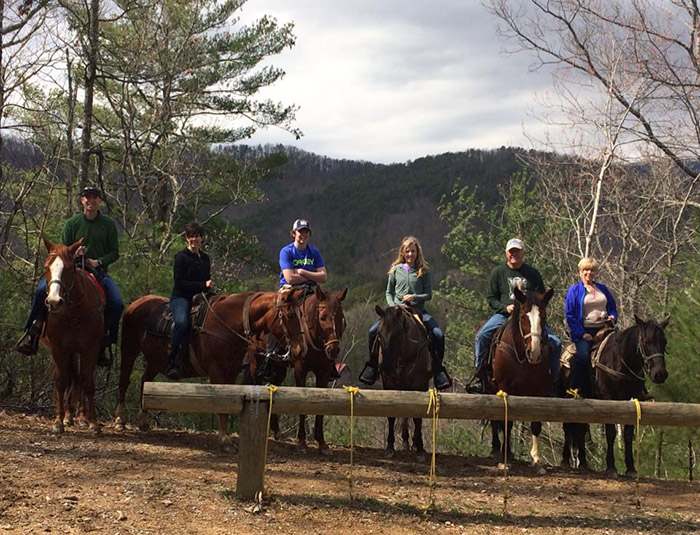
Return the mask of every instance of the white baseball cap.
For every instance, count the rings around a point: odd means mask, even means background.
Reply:
[[[305,219],[297,219],[293,224],[292,230],[297,231],[302,229],[306,229],[311,230],[309,221]]]
[[[517,238],[512,238],[514,239],[511,239],[507,242],[505,250],[507,251],[511,249],[524,249],[524,245],[523,241]]]

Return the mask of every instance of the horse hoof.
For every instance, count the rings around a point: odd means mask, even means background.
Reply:
[[[546,475],[547,471],[544,466],[539,465],[537,466],[535,466],[535,468],[536,474],[542,476],[542,475]]]
[[[229,454],[235,454],[237,453],[237,449],[236,445],[230,442],[224,442],[220,444],[220,448],[222,452]]]
[[[73,426],[74,422],[73,418],[71,417],[65,417],[63,423],[65,427],[69,427]]]
[[[332,452],[328,446],[324,446],[326,447],[321,447],[319,448],[319,452],[322,456],[330,458],[333,455]]]
[[[503,457],[503,453],[499,451],[493,450],[492,450],[489,455],[490,458],[494,459],[498,459]]]
[[[150,429],[150,425],[147,423],[139,423],[138,425],[138,429],[143,432],[149,431]]]
[[[507,465],[501,462],[500,461],[497,465],[498,470],[506,470],[511,468],[510,464],[507,464]]]
[[[52,431],[56,434],[60,434],[64,433],[64,425],[60,422],[55,422],[53,426]]]
[[[395,452],[392,448],[391,450],[387,449],[386,451],[385,449],[384,456],[385,458],[390,459],[394,458],[395,454]]]
[[[89,430],[90,434],[94,437],[100,436],[102,433],[101,428],[99,425],[95,424],[91,424],[89,428]]]
[[[635,478],[637,477],[637,473],[636,470],[627,470],[624,475],[629,478]]]
[[[427,458],[424,452],[418,452],[420,453],[416,453],[415,460],[419,463],[425,463],[427,459]]]

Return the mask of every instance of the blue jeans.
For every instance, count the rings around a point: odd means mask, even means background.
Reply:
[[[45,302],[47,295],[47,282],[45,278],[42,278],[33,295],[30,312],[23,329],[26,331],[38,317],[45,318],[46,316],[46,307]]]
[[[106,323],[109,330],[109,340],[111,344],[116,344],[118,340],[119,323],[125,306],[121,293],[116,283],[107,272],[98,269],[98,277],[105,289],[107,297],[105,316]]]
[[[582,339],[575,342],[576,348],[576,353],[574,362],[572,368],[570,382],[570,388],[575,389],[588,388],[590,381],[591,359],[590,353],[592,341]],[[598,332],[599,328],[587,328],[583,330],[589,334],[594,335]]]
[[[184,297],[175,297],[171,296],[169,304],[173,317],[173,324],[171,336],[171,349],[169,361],[173,361],[181,347],[186,348],[189,342],[189,334],[190,330],[189,321],[189,317],[191,309],[191,299]]]
[[[502,314],[498,313],[490,317],[477,333],[475,341],[475,368],[478,368],[488,354],[493,337],[498,328],[507,321],[507,317]],[[552,378],[554,381],[558,378],[559,372],[559,362],[561,351],[561,341],[547,325],[545,329],[548,336],[551,349],[550,354],[550,370]]]

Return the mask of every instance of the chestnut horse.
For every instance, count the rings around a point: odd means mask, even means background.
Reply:
[[[190,336],[190,367],[186,362],[182,377],[197,377],[208,376],[212,384],[235,384],[246,353],[255,347],[254,338],[261,333],[272,332],[281,339],[286,339],[293,355],[304,355],[306,348],[298,306],[299,291],[290,290],[283,292],[249,292],[211,297],[204,305],[209,307],[201,329],[192,329]],[[144,382],[151,381],[160,373],[165,373],[170,339],[166,336],[152,334],[145,329],[149,318],[168,298],[155,295],[146,295],[128,306],[123,319],[121,349],[121,362],[118,403],[115,415],[116,430],[124,430],[125,399],[135,361],[141,352],[144,356],[146,367],[141,383],[141,391]],[[219,426],[218,435],[223,450],[231,450],[231,441],[227,432],[228,414],[218,414]],[[141,409],[139,416],[139,427],[143,430],[148,428],[147,412]]]
[[[285,377],[288,364],[293,367],[295,386],[305,386],[308,373],[312,371],[316,380],[316,387],[326,387],[330,381],[331,371],[340,352],[340,341],[345,328],[345,319],[342,308],[342,302],[347,294],[347,288],[336,294],[325,291],[318,284],[313,292],[308,296],[300,307],[302,320],[302,325],[308,350],[304,357],[289,361],[275,362],[261,354],[256,353],[250,362],[250,373],[255,383],[262,381],[258,374],[259,366],[274,366],[271,379],[274,384],[281,385]],[[323,414],[315,417],[314,435],[321,453],[329,456],[331,452],[325,441],[323,427]],[[306,415],[300,415],[297,436],[298,448],[303,451],[306,447]],[[270,426],[276,438],[280,438],[279,420],[276,414],[272,414]]]
[[[432,377],[432,362],[429,346],[430,339],[427,330],[420,319],[421,315],[417,310],[404,306],[389,307],[385,310],[376,305],[375,311],[381,317],[377,332],[377,342],[379,346],[379,369],[384,390],[427,391]],[[425,461],[425,453],[422,436],[422,418],[414,418],[413,448],[419,461]],[[395,440],[394,431],[395,417],[388,417],[387,457],[393,457]],[[408,445],[408,425],[402,427],[402,435],[405,445]]]
[[[95,382],[94,378],[95,368],[101,347],[104,328],[104,297],[94,277],[75,265],[75,252],[83,242],[82,238],[69,246],[53,244],[44,237],[44,242],[48,253],[45,265],[48,294],[46,300],[48,314],[41,342],[50,349],[55,368],[55,392],[56,414],[52,430],[57,433],[64,432],[64,419],[70,422],[71,415],[66,413],[66,398],[69,391],[78,396],[77,402],[82,415],[87,419],[90,433],[100,435],[94,400]]]
[[[552,384],[549,353],[551,349],[545,329],[546,323],[546,307],[553,294],[553,288],[544,293],[528,291],[525,295],[517,286],[514,290],[515,300],[513,312],[504,325],[500,336],[496,335],[492,343],[493,359],[493,377],[486,385],[492,394],[500,390],[510,395],[544,397],[548,396]],[[510,432],[512,428],[512,421],[508,422],[507,434],[503,421],[492,421],[492,454],[503,454],[503,448],[507,448],[508,456],[511,457],[510,440]],[[532,446],[530,453],[533,465],[542,473],[541,460],[539,449],[539,436],[542,426],[541,422],[531,422]],[[499,429],[504,432],[504,441],[502,446],[499,438]]]
[[[611,334],[595,364],[595,380],[596,396],[600,399],[617,400],[644,399],[645,374],[656,384],[664,383],[668,376],[665,363],[666,339],[664,330],[668,323],[668,318],[659,323],[642,320],[635,315],[635,325]],[[624,425],[624,432],[626,475],[636,476],[632,445],[634,434],[634,425]],[[616,425],[605,424],[607,446],[606,469],[609,473],[616,474],[614,454],[614,442],[616,434]]]

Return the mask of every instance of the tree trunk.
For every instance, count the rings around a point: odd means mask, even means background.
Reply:
[[[68,81],[68,107],[67,126],[66,141],[68,166],[67,164],[66,195],[67,199],[66,210],[66,217],[72,216],[75,209],[75,200],[73,191],[75,176],[75,150],[73,137],[75,125],[75,108],[77,96],[77,85],[73,77],[73,73],[72,62],[70,58],[68,50],[66,50],[66,58]]]
[[[92,142],[91,136],[93,112],[94,85],[96,76],[98,43],[99,7],[99,0],[91,0],[89,12],[88,46],[86,52],[87,62],[85,76],[84,119],[82,133],[80,171],[80,187],[82,188],[88,185],[88,172],[90,153]]]

